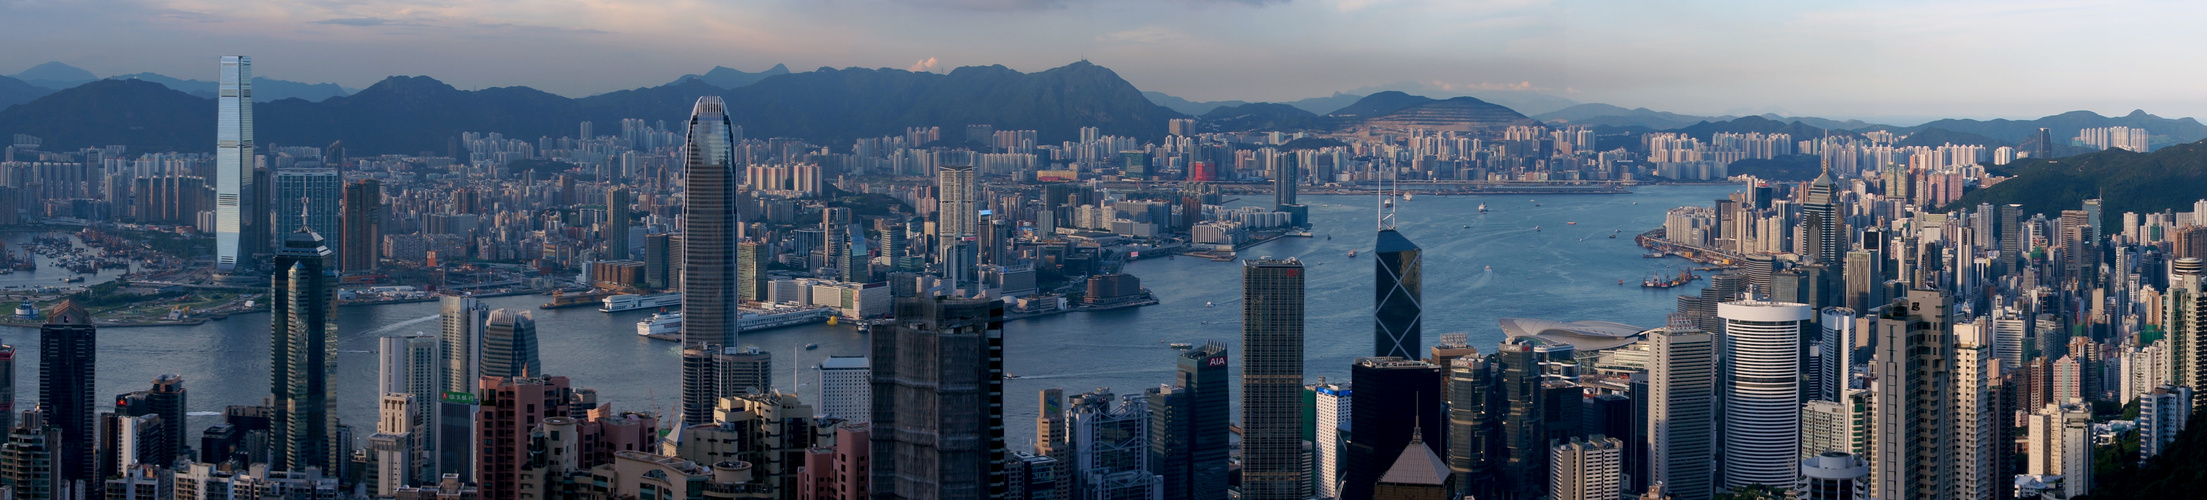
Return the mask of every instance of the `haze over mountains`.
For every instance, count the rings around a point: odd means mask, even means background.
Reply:
[[[517,138],[572,136],[576,123],[588,119],[606,130],[625,118],[679,121],[699,95],[718,95],[729,101],[731,114],[751,137],[796,137],[836,146],[857,138],[901,134],[907,126],[942,126],[948,135],[968,124],[991,124],[1000,130],[1033,129],[1048,143],[1075,137],[1080,127],[1097,126],[1107,134],[1149,138],[1163,135],[1168,118],[1197,117],[1202,131],[1400,132],[1410,130],[1487,130],[1513,125],[1588,126],[1606,135],[1674,131],[1705,139],[1717,132],[1789,133],[1798,138],[1882,130],[1913,134],[1904,145],[1973,144],[2019,147],[2032,140],[2038,127],[2051,128],[2061,155],[2088,152],[2065,144],[2082,127],[2131,126],[2152,131],[2157,146],[2207,139],[2207,126],[2191,118],[2167,119],[2138,111],[2112,118],[2081,110],[2033,120],[1942,120],[1906,127],[1808,117],[1692,115],[1569,100],[1526,90],[1497,90],[1439,99],[1396,90],[1345,93],[1284,103],[1194,102],[1155,92],[1143,92],[1107,68],[1084,61],[1027,74],[1000,66],[964,67],[945,73],[853,68],[793,72],[782,64],[754,73],[718,66],[704,73],[684,75],[667,84],[572,99],[522,86],[463,91],[428,77],[393,77],[356,92],[334,85],[255,78],[259,141],[271,144],[324,144],[341,139],[361,154],[443,151],[448,139],[464,131],[499,132]],[[142,73],[101,78],[65,64],[49,62],[0,81],[0,134],[22,133],[42,137],[50,150],[124,143],[137,151],[211,150],[214,82]],[[1636,147],[1637,140],[1621,137],[1604,147]]]

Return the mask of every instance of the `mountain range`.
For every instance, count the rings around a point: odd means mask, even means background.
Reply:
[[[2057,217],[2062,210],[2077,209],[2085,199],[2100,198],[2106,203],[2102,213],[2111,227],[2122,212],[2148,213],[2174,209],[2188,211],[2207,189],[2207,141],[2167,146],[2149,153],[2139,153],[2116,149],[2051,159],[2028,159],[2002,166],[1991,167],[1995,173],[2012,176],[1987,188],[1970,191],[1948,208],[1973,206],[1981,203],[2002,204],[2021,204],[2024,212]]]
[[[745,72],[721,66],[716,66],[704,74],[689,74],[676,78],[670,85],[693,79],[699,80],[707,84],[726,89],[732,89],[756,83],[768,77],[792,73],[784,64],[777,64],[767,70],[759,72]]]
[[[902,134],[907,126],[943,126],[947,136],[961,134],[965,124],[987,123],[1002,129],[1036,129],[1044,143],[1077,138],[1080,126],[1100,127],[1105,134],[1149,138],[1162,137],[1167,120],[1180,114],[1146,101],[1134,87],[1104,67],[1082,62],[1040,72],[1022,73],[1001,66],[965,67],[943,74],[887,69],[829,69],[769,76],[749,85],[728,90],[696,77],[658,86],[572,99],[521,86],[464,91],[427,77],[392,77],[353,94],[319,101],[289,99],[256,105],[256,140],[262,144],[324,145],[342,139],[355,154],[443,152],[448,140],[464,131],[497,132],[518,139],[570,136],[579,121],[590,120],[605,130],[627,117],[680,124],[699,96],[722,96],[734,121],[755,137],[796,137],[838,146],[856,138]],[[98,145],[125,144],[138,151],[204,151],[213,147],[213,101],[144,80],[101,80],[73,87],[0,112],[0,134],[25,133],[42,137],[52,151]]]

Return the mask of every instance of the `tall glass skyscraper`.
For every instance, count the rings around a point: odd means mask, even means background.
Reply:
[[[86,310],[69,299],[48,312],[48,321],[40,328],[40,346],[38,404],[47,424],[59,429],[60,445],[52,451],[58,457],[53,465],[52,477],[62,483],[79,482],[85,485],[97,485],[105,475],[95,470],[96,414],[94,384],[97,349],[97,333]]]
[[[737,290],[735,177],[733,149],[732,123],[720,98],[708,96],[696,101],[688,126],[688,136],[684,145],[685,165],[682,286],[683,340],[685,344],[736,345],[738,332]]]
[[[1378,232],[1375,254],[1374,337],[1375,347],[1373,356],[1419,360],[1422,341],[1422,280],[1421,249],[1390,226]],[[1382,458],[1395,456],[1391,453]]]
[[[271,397],[277,416],[272,432],[271,468],[298,471],[311,467],[334,471],[342,459],[331,438],[335,428],[336,399],[333,380],[335,365],[335,263],[323,237],[303,228],[289,234],[274,258],[278,271],[271,279],[270,307],[272,324]]]
[[[255,149],[253,138],[250,58],[245,56],[222,56],[218,92],[218,143],[215,158],[216,201],[215,214],[217,255],[216,272],[233,273],[241,269],[251,270],[251,256],[265,236],[254,227],[252,214],[256,213],[253,199],[252,172],[255,165]]]
[[[1228,356],[1223,344],[1213,342],[1181,353],[1175,360],[1177,369],[1173,384],[1147,390],[1152,417],[1150,447],[1152,472],[1163,477],[1163,500],[1222,500],[1227,498],[1231,418],[1228,388]]]
[[[941,166],[938,175],[938,195],[937,228],[939,261],[943,267],[943,277],[955,286],[962,287],[977,281],[977,254],[974,241],[978,231],[978,220],[980,209],[976,170],[971,166]]]

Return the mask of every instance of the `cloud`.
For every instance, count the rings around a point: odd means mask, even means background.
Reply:
[[[1489,82],[1461,83],[1434,80],[1423,82],[1426,86],[1440,90],[1457,92],[1474,91],[1547,91],[1551,88],[1532,85],[1529,81],[1494,83]]]
[[[939,67],[939,60],[935,57],[929,57],[917,61],[906,69],[913,72],[931,72],[935,70]]]
[[[383,26],[397,24],[412,24],[384,18],[364,17],[358,18],[337,18],[314,21],[313,24],[339,25],[361,27]]]
[[[984,11],[1031,11],[1055,9],[1066,7],[1066,0],[910,0],[912,5],[927,7],[938,7],[954,9]]]
[[[1111,43],[1139,43],[1150,44],[1182,41],[1188,38],[1185,34],[1173,29],[1159,26],[1150,26],[1140,28],[1109,33],[1097,37],[1097,41]]]

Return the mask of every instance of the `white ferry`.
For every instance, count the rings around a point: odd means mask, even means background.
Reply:
[[[647,320],[637,322],[637,335],[644,336],[678,335],[682,324],[682,315],[679,311],[669,313],[655,313]]]
[[[678,292],[652,295],[629,294],[609,296],[602,299],[603,305],[600,311],[609,313],[643,309],[680,306],[681,296]]]
[[[836,309],[825,307],[798,307],[777,305],[764,309],[744,309],[740,311],[739,326],[742,331],[752,331],[804,324],[824,322],[835,315]]]

